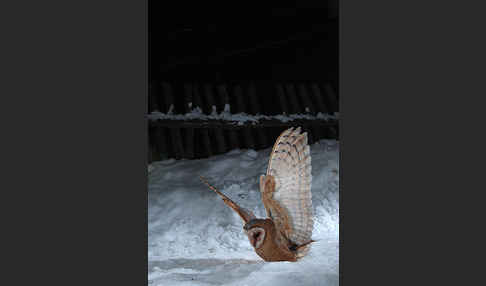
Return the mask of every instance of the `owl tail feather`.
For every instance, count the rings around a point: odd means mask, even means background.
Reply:
[[[237,212],[242,219],[247,223],[252,219],[256,218],[254,214],[252,212],[240,207],[234,202],[222,193],[208,183],[206,179],[202,176],[200,176],[201,181],[206,184],[209,188],[215,192],[221,197],[225,204],[232,208],[235,212]]]
[[[300,249],[305,247],[311,243],[316,242],[315,240],[311,240],[309,241],[304,243],[300,245],[297,245],[292,243],[292,245],[288,248],[293,251],[298,251]]]
[[[307,242],[300,245],[296,247],[296,250],[300,250],[299,249],[308,245],[311,243],[315,242],[315,240],[311,240]]]

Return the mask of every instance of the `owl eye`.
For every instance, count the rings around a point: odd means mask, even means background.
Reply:
[[[258,239],[260,236],[261,232],[256,232],[253,236],[254,239],[257,240],[258,240]]]
[[[248,237],[252,246],[256,248],[259,248],[263,243],[265,236],[265,231],[263,228],[257,227],[256,228],[252,228],[248,233]]]

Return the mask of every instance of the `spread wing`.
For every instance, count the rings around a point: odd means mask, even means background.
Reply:
[[[235,212],[237,212],[239,216],[243,219],[245,223],[247,223],[252,219],[256,218],[254,214],[250,211],[243,208],[238,205],[222,193],[212,186],[206,181],[204,177],[200,176],[201,181],[205,183],[209,188],[215,192],[221,197],[225,204],[232,208]]]
[[[271,153],[266,176],[262,175],[260,179],[260,189],[262,193],[262,199],[268,215],[275,223],[277,228],[289,239],[297,245],[308,243],[311,239],[313,227],[312,199],[311,188],[312,175],[311,174],[311,161],[310,150],[307,139],[307,133],[300,133],[301,129],[299,127],[295,129],[291,128],[284,131],[277,139]]]

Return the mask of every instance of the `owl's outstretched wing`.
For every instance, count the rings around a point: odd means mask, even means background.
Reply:
[[[237,212],[239,216],[243,219],[245,223],[247,223],[252,219],[256,218],[254,214],[250,211],[243,208],[238,205],[222,193],[208,183],[206,179],[204,177],[200,176],[201,181],[205,183],[209,188],[215,192],[221,197],[225,204],[232,208],[235,212]]]
[[[298,245],[302,245],[308,243],[311,239],[313,227],[313,219],[311,185],[312,178],[311,171],[311,162],[310,149],[308,144],[307,133],[300,133],[301,127],[295,128],[291,128],[286,130],[278,137],[272,150],[266,175],[260,176],[260,189],[262,193],[262,200],[267,211],[267,215],[272,218],[277,228],[289,239],[294,243]]]

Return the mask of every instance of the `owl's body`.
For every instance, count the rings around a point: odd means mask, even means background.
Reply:
[[[290,261],[294,262],[306,255],[310,247],[313,225],[312,203],[311,196],[311,160],[309,147],[307,143],[307,133],[300,134],[300,127],[295,129],[291,128],[284,131],[277,139],[271,153],[266,175],[260,176],[260,190],[268,218],[264,219],[257,219],[253,213],[240,207],[223,194],[208,184],[208,186],[221,196],[226,204],[236,211],[245,222],[244,229],[247,234],[251,244],[255,249],[256,253],[265,261]]]
[[[265,237],[261,247],[255,249],[255,251],[263,260],[268,261],[296,261],[296,252],[291,250],[291,245],[287,239],[280,233],[276,229],[273,220],[266,218],[268,219],[255,219],[249,222],[245,226],[246,228],[258,226],[260,226],[265,229]]]

